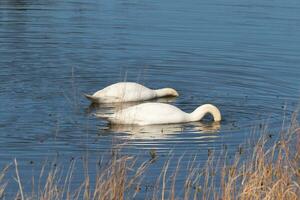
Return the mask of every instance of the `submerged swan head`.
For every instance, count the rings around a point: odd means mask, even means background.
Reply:
[[[221,121],[221,114],[218,108],[215,106],[211,104],[203,104],[205,105],[200,106],[190,114],[191,120],[192,121],[198,121],[200,120],[208,113],[212,115],[215,122]]]
[[[161,97],[172,96],[176,97],[179,96],[178,92],[174,89],[170,88],[164,88],[156,90],[155,91],[157,95],[157,97]]]

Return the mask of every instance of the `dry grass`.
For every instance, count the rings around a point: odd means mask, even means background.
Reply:
[[[87,161],[84,160],[82,169],[84,172],[84,179],[80,185],[76,188],[72,190],[72,182],[75,171],[76,159],[72,160],[65,176],[62,176],[62,169],[54,164],[48,172],[44,176],[46,166],[43,166],[40,174],[38,186],[38,193],[27,194],[25,199],[55,200],[64,199],[70,200],[85,199],[105,200],[108,199],[124,199],[124,196],[130,189],[135,188],[142,178],[142,174],[149,164],[149,160],[136,167],[136,158],[125,156],[118,156],[114,154],[111,160],[107,164],[98,163],[98,172],[93,178],[95,182],[91,183],[91,179],[88,170]],[[134,167],[136,169],[130,177],[126,174],[133,169]],[[18,193],[16,199],[20,199],[20,198]],[[43,183],[42,179],[46,179],[47,180]]]
[[[11,165],[8,165],[4,167],[0,173],[0,199],[2,199],[6,188],[8,183],[6,183],[8,182],[4,180],[4,178],[10,166]]]
[[[185,184],[184,199],[254,199],[275,199],[300,199],[300,128],[295,115],[288,129],[282,132],[279,139],[272,145],[268,144],[270,138],[266,133],[256,144],[252,149],[252,154],[241,156],[241,152],[237,152],[235,158],[231,160],[231,164],[228,164],[228,160],[217,159],[213,156],[209,156],[206,166],[200,168],[197,166],[191,168]]]
[[[201,166],[197,161],[196,156],[191,160],[186,168],[182,169],[181,161],[184,155],[179,158],[175,164],[175,169],[170,171],[171,159],[166,160],[160,174],[155,175],[157,180],[148,199],[253,199],[299,199],[300,195],[300,127],[296,120],[297,116],[292,119],[289,128],[281,133],[279,139],[271,145],[267,134],[264,135],[251,149],[246,155],[241,155],[239,151],[233,159],[227,159],[226,152],[221,156],[209,155],[206,164]],[[32,185],[29,191],[23,185],[22,174],[19,172],[17,160],[12,164],[4,167],[0,174],[0,199],[4,198],[10,179],[8,176],[8,170],[14,167],[15,180],[18,186],[19,190],[15,195],[15,199],[39,199],[44,200],[75,199],[92,199],[99,200],[114,199],[118,200],[123,199],[133,199],[139,192],[140,186],[147,171],[148,167],[152,164],[154,159],[161,159],[156,157],[139,164],[137,164],[137,157],[121,156],[114,152],[111,158],[107,163],[99,165],[96,175],[93,176],[89,173],[87,161],[83,161],[82,169],[84,173],[83,181],[77,185],[73,183],[74,179],[75,168],[78,164],[76,159],[72,160],[65,173],[62,168],[56,165],[52,165],[48,169],[45,164],[40,171],[40,175],[37,180],[33,177],[31,181]],[[182,171],[187,174],[184,181],[178,181],[177,178]]]

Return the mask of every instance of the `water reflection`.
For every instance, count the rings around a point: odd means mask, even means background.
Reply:
[[[195,131],[193,132],[206,133],[217,133],[221,128],[221,123],[219,122],[192,122],[188,124],[191,125],[193,130]]]
[[[143,126],[131,125],[122,125],[110,124],[107,131],[113,133],[124,133],[128,134],[128,139],[141,139],[145,140],[160,139],[165,139],[173,137],[177,137],[179,138],[180,134],[184,134],[188,132],[191,133],[210,133],[213,135],[205,135],[205,137],[217,137],[218,130],[221,128],[221,124],[216,122],[215,123],[211,123],[193,122],[195,123],[174,124],[152,125]],[[204,135],[197,135],[196,138],[201,139]]]

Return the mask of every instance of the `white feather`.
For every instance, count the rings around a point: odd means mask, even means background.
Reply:
[[[157,90],[153,90],[146,87],[140,84],[132,82],[121,82],[106,87],[103,89],[96,92],[92,95],[85,95],[88,99],[95,103],[113,103],[124,102],[143,101],[161,97],[170,96],[178,96],[178,94],[174,89],[170,88],[165,88]]]
[[[172,105],[161,103],[144,103],[117,111],[117,112],[108,116],[106,114],[105,119],[114,124],[130,124],[141,125],[164,124],[182,123],[186,122],[199,121],[208,113],[212,115],[215,121],[221,121],[221,114],[218,108],[213,105],[209,104],[205,104],[199,107],[193,112],[189,114]],[[99,115],[97,116],[101,118],[103,116]]]

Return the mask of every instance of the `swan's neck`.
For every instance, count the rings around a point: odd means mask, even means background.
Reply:
[[[205,104],[199,107],[194,111],[190,114],[191,121],[199,121],[208,113],[212,115],[214,119],[214,121],[221,121],[221,114],[218,108],[213,105],[209,104]]]
[[[178,95],[177,91],[171,88],[161,88],[163,89],[159,89],[155,90],[156,94],[157,97],[161,97],[172,96],[178,96]]]

